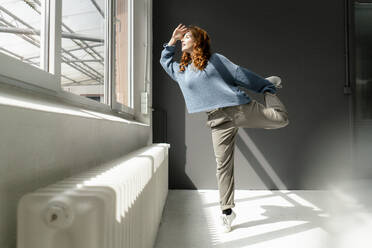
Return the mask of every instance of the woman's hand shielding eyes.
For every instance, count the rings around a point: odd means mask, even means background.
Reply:
[[[188,30],[186,26],[182,24],[179,24],[175,29],[173,32],[172,37],[175,41],[180,40],[182,39],[184,35],[187,31]]]

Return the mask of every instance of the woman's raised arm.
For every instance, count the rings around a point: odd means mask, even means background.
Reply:
[[[163,50],[161,54],[160,63],[169,76],[174,80],[177,81],[177,72],[179,68],[179,63],[178,63],[173,60],[173,56],[175,52],[175,45],[178,40],[182,39],[184,34],[187,32],[187,28],[182,24],[179,24],[175,29],[169,42],[163,44],[164,49]]]

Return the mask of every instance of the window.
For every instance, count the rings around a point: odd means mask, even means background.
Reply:
[[[133,23],[133,0],[116,0],[114,3],[114,10],[113,17],[114,15],[113,30],[113,41],[114,45],[112,46],[113,62],[113,72],[112,106],[120,111],[133,113],[133,86],[132,82],[134,81],[133,76]]]
[[[116,0],[116,6],[114,34],[115,39],[114,54],[114,61],[115,61],[113,70],[114,74],[115,90],[115,98],[116,102],[124,105],[129,106],[130,91],[128,82],[130,81],[129,74],[129,60],[130,56],[129,51],[129,27],[128,22],[129,18],[128,7],[128,0]]]
[[[0,5],[0,51],[3,53],[25,62],[36,67],[41,67],[41,60],[40,62],[42,48],[41,45],[41,36],[40,34],[43,26],[42,21],[41,14],[43,7],[40,2],[35,2],[18,0],[14,1],[8,0],[1,0]]]
[[[95,95],[94,99],[104,104],[104,93],[105,81],[104,77],[105,65],[108,62],[105,58],[104,49],[105,51],[105,35],[106,27],[105,23],[106,16],[105,0],[62,0],[62,19],[61,26],[62,32],[61,59],[61,85],[64,90],[82,96]]]
[[[0,61],[2,66],[0,68],[0,75],[21,82],[36,85],[47,89],[58,90],[57,80],[59,72],[55,67],[56,63],[52,48],[56,47],[56,38],[50,36],[50,29],[55,23],[55,13],[56,9],[54,5],[58,0],[0,0]],[[54,8],[50,8],[52,4]],[[58,30],[53,31],[58,32]]]
[[[355,52],[355,65],[356,105],[356,116],[357,120],[372,120],[372,66],[372,31],[371,27],[372,11],[372,1],[354,1],[354,8]]]
[[[52,90],[54,95],[86,105],[91,104],[104,110],[111,109],[117,112],[124,112],[134,115],[133,91],[134,75],[133,70],[134,0],[0,0],[0,75],[0,83],[35,85],[39,87]],[[138,23],[140,32],[145,32],[146,41],[137,40],[137,44],[145,44],[145,46],[137,46],[137,50],[144,50],[145,57],[136,57],[137,63],[145,65],[144,91],[148,91],[148,64],[150,52],[148,42],[149,15],[151,11],[147,0],[143,0],[138,6],[137,14],[141,16]],[[140,5],[145,4],[145,9]]]

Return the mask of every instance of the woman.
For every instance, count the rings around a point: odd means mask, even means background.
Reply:
[[[235,137],[239,127],[250,128],[261,128],[270,129],[281,128],[289,124],[287,111],[275,93],[277,88],[281,88],[281,79],[275,75],[265,79],[241,66],[235,64],[220,53],[210,53],[210,39],[206,31],[196,26],[190,26],[186,28],[183,24],[179,24],[174,31],[169,42],[162,45],[164,48],[161,54],[160,63],[169,76],[178,83],[184,96],[187,108],[189,113],[206,112],[208,116],[206,125],[211,127],[213,147],[217,164],[217,171],[216,175],[219,189],[222,226],[224,232],[230,232],[231,224],[237,215],[231,210],[234,206],[234,149]],[[265,105],[250,98],[244,91],[240,90],[238,86],[260,93],[264,93]],[[174,61],[173,57],[175,49],[175,44],[179,39],[182,43],[182,55],[180,63]]]

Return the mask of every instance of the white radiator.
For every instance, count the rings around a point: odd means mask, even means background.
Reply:
[[[169,144],[162,143],[151,145],[130,153],[125,156],[85,172],[27,194],[22,197],[18,205],[17,228],[17,248],[135,248],[150,248],[154,245],[163,209],[168,192],[168,154]]]

